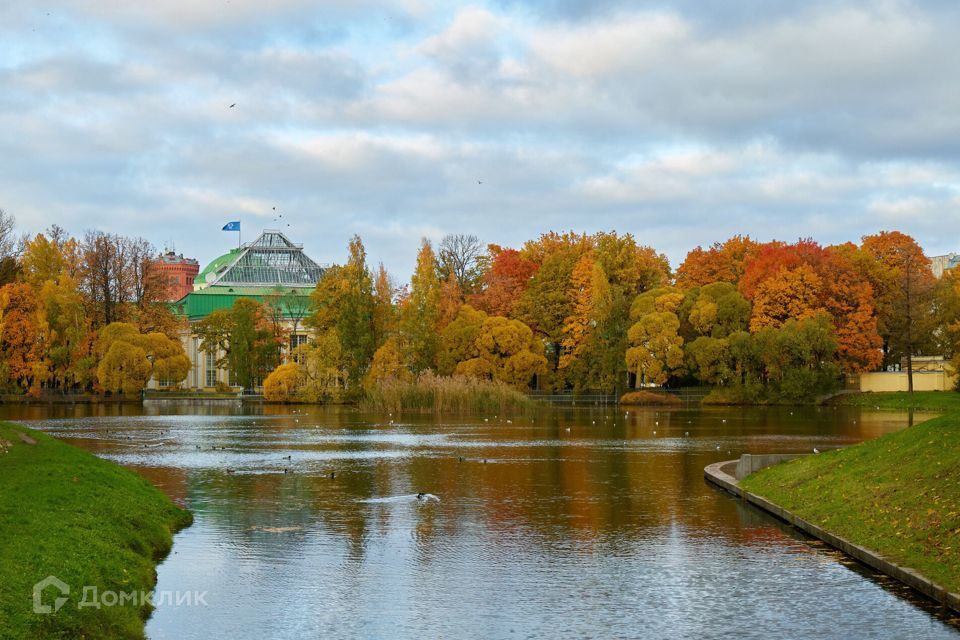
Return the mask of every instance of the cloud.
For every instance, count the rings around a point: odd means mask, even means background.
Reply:
[[[958,249],[951,240],[960,234],[960,92],[956,90],[954,62],[960,55],[960,9],[948,2],[723,2],[711,0],[648,3],[556,1],[535,5],[503,2],[450,5],[417,0],[308,3],[303,0],[206,2],[173,0],[125,5],[99,0],[52,0],[43,7],[20,0],[0,6],[0,128],[12,134],[0,137],[0,206],[16,215],[25,230],[38,231],[55,221],[77,234],[89,226],[144,236],[208,261],[233,241],[218,230],[226,220],[242,218],[245,238],[274,223],[274,205],[283,213],[282,226],[320,262],[340,261],[349,235],[361,233],[374,261],[381,259],[402,280],[411,272],[419,239],[454,232],[476,233],[484,241],[512,246],[549,229],[629,231],[679,261],[689,248],[739,233],[786,239],[812,235],[827,243],[854,239],[883,227],[914,233],[933,253]]]

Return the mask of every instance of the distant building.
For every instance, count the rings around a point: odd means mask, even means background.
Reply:
[[[943,276],[944,272],[954,268],[960,264],[960,254],[954,253],[930,257],[931,263],[931,268],[935,277],[939,279]]]
[[[277,296],[281,301],[279,306],[290,334],[289,350],[293,349],[307,341],[308,334],[302,323],[309,310],[310,297],[325,269],[306,255],[301,244],[292,243],[281,231],[264,230],[257,239],[216,258],[201,271],[195,270],[189,289],[174,303],[174,310],[192,325],[217,310],[230,308],[238,298],[250,298],[262,302],[269,296]],[[181,337],[186,352],[192,363],[191,371],[184,381],[151,381],[150,388],[178,386],[195,389],[211,389],[224,384],[235,387],[232,372],[216,367],[217,356],[199,351],[199,341],[188,327]]]
[[[181,254],[176,254],[171,250],[159,255],[155,261],[155,266],[163,276],[166,283],[166,300],[171,302],[179,300],[193,289],[193,282],[199,271],[199,264],[197,260],[192,258],[186,258]]]

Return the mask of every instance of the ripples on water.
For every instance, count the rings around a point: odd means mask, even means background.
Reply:
[[[807,451],[847,445],[906,425],[906,416],[855,409],[751,409],[618,412],[599,408],[542,410],[528,415],[445,419],[370,415],[347,409],[272,410],[272,415],[142,415],[140,408],[79,408],[76,413],[31,424],[137,470],[195,513],[195,524],[177,536],[173,552],[159,568],[158,590],[207,591],[207,607],[158,607],[147,626],[153,639],[355,637],[420,638],[570,637],[731,638],[937,638],[960,637],[959,629],[933,606],[818,543],[804,540],[768,517],[703,483],[703,466],[747,452]],[[420,491],[438,495],[439,501],[416,500]],[[14,418],[40,418],[33,408]]]

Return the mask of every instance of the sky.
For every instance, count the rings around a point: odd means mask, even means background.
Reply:
[[[483,242],[513,247],[548,230],[616,230],[666,253],[675,267],[691,248],[743,233],[760,240],[812,237],[825,244],[853,241],[884,228],[912,234],[931,255],[960,250],[960,5],[954,0],[825,0],[499,1],[463,4],[425,0],[150,0],[5,0],[0,6],[0,205],[30,234],[56,223],[78,236],[90,228],[140,237],[206,262],[236,245],[236,234],[219,230],[228,221],[241,220],[245,241],[267,228],[280,228],[320,263],[343,262],[349,236],[360,234],[373,264],[381,260],[399,281],[408,279],[422,237],[437,241],[448,233],[473,233]]]

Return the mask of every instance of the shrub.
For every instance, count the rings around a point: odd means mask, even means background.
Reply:
[[[682,404],[682,400],[678,397],[674,395],[666,393],[660,393],[640,390],[625,393],[620,399],[620,404],[625,405],[635,405],[640,406],[644,405],[657,406],[674,406]]]

